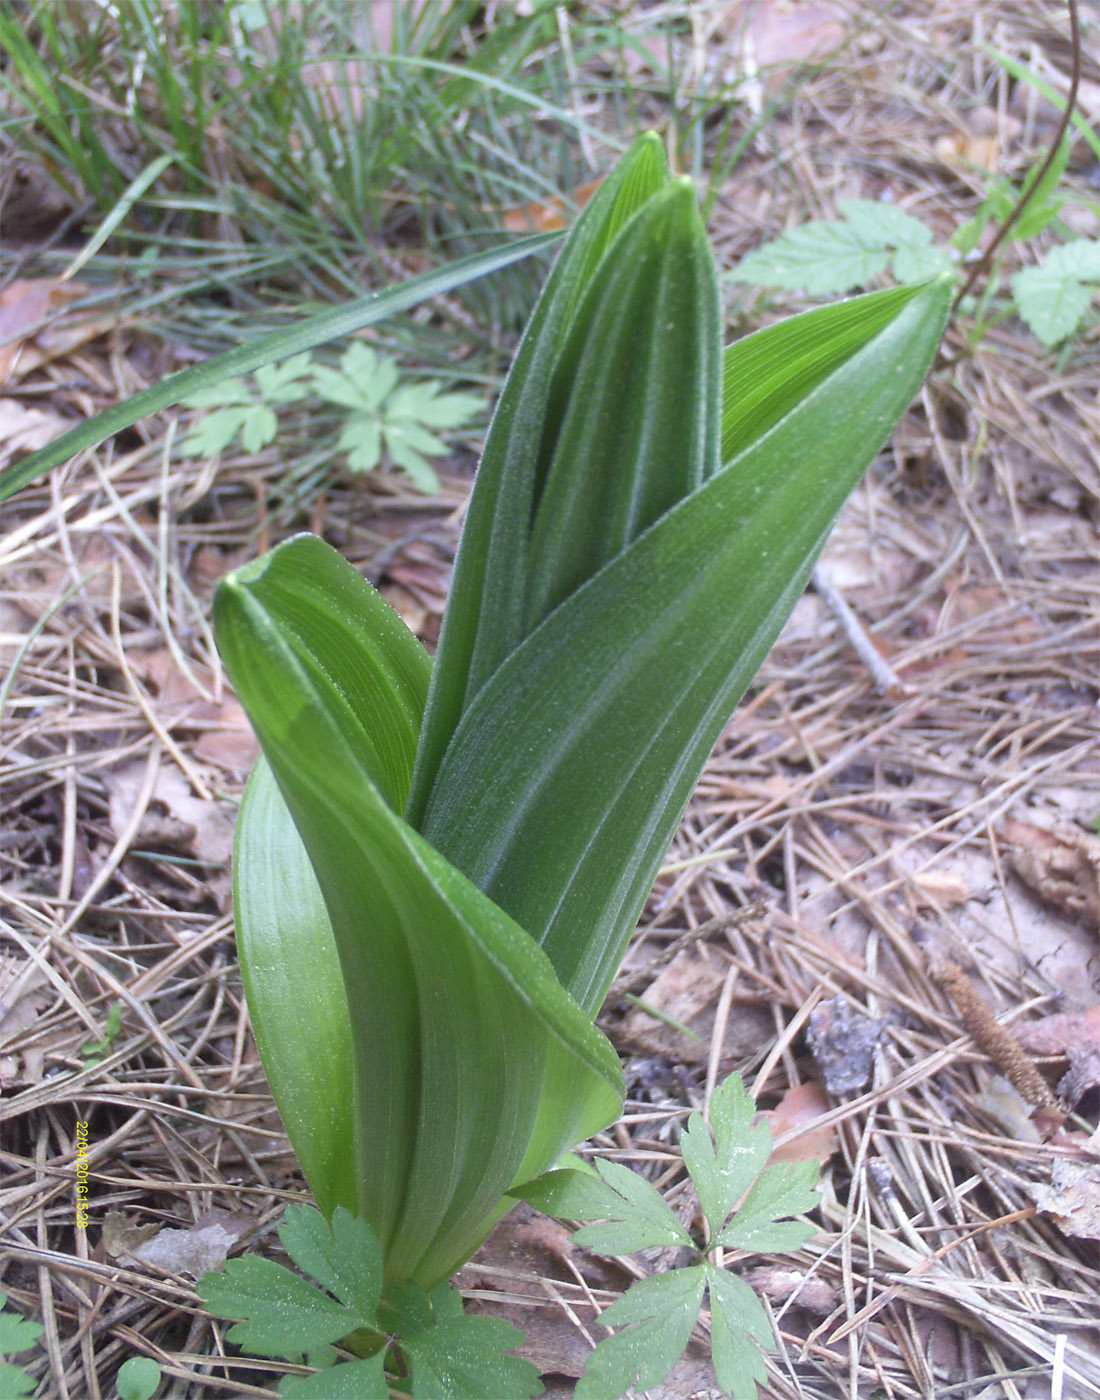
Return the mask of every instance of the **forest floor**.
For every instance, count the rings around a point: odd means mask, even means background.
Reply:
[[[1100,850],[1097,772],[1097,328],[1059,361],[1010,315],[968,344],[969,322],[954,320],[927,385],[843,513],[809,589],[710,760],[600,1022],[624,1057],[629,1093],[624,1119],[590,1146],[638,1168],[684,1204],[677,1133],[717,1079],[736,1069],[768,1115],[780,1155],[820,1161],[824,1194],[814,1238],[794,1256],[744,1266],[775,1317],[782,1349],[770,1359],[768,1394],[780,1400],[949,1396],[972,1400],[1100,1397],[1097,1248],[1100,1231]],[[277,453],[204,462],[171,455],[163,416],[122,447],[85,454],[6,505],[0,555],[0,776],[7,815],[0,838],[0,1064],[5,1292],[46,1327],[40,1351],[21,1357],[41,1396],[95,1400],[124,1356],[155,1357],[174,1397],[271,1394],[282,1366],[232,1354],[191,1283],[230,1248],[279,1250],[271,1232],[287,1202],[309,1199],[270,1098],[252,1039],[234,950],[229,867],[235,810],[256,746],[216,661],[208,614],[216,581],[291,528],[267,509],[284,471]],[[900,202],[945,240],[982,199],[981,166],[1019,178],[1040,159],[1057,114],[1024,84],[1008,85],[982,46],[981,6],[903,7],[864,29],[852,64],[812,75],[728,177],[709,220],[723,269],[784,224],[777,183],[825,217],[844,196]],[[630,1261],[596,1261],[571,1245],[564,1228],[523,1208],[511,1213],[459,1281],[472,1305],[520,1325],[552,1395],[568,1395],[600,1330],[596,1313],[632,1280]],[[471,471],[456,459],[433,498],[382,471],[362,490],[337,482],[316,499],[310,522],[360,567],[429,646],[436,638]],[[104,321],[63,341],[65,321],[23,346],[0,400],[73,421],[138,388],[154,358],[139,324]],[[1053,80],[1068,70],[1066,49],[1020,8],[983,37],[1031,58]],[[1079,142],[1062,181],[1071,231],[1096,238],[1097,163]],[[697,1339],[659,1397],[718,1395],[703,1339]],[[834,589],[889,672],[882,691],[837,618]],[[75,1229],[77,1123],[86,1123],[91,1223]],[[689,1037],[625,998],[627,990],[693,1033]],[[736,61],[719,31],[704,61]],[[1086,70],[1086,96],[1096,121],[1099,74]],[[12,419],[0,416],[6,453],[17,447]],[[806,302],[770,300],[769,318]],[[1004,274],[1035,258],[1022,248]]]

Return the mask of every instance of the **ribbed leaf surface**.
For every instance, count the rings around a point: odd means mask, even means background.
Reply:
[[[621,1105],[621,1075],[612,1048],[560,986],[542,950],[396,814],[405,796],[410,724],[428,660],[394,616],[370,586],[321,542],[300,537],[226,579],[214,603],[219,647],[305,845],[327,907],[344,980],[354,1054],[354,1086],[345,1124],[353,1125],[358,1211],[381,1236],[388,1277],[433,1285],[467,1258],[499,1214],[506,1187],[551,1165],[562,1150],[611,1121]]]
[[[567,989],[591,1012],[599,1006],[707,755],[802,589],[839,507],[918,388],[936,350],[948,309],[950,286],[946,279],[919,289],[890,321],[731,463],[668,513],[556,609],[508,658],[468,708],[441,763],[420,828],[428,839],[544,946]]]

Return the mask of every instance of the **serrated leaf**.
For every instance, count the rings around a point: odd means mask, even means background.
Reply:
[[[7,1309],[7,1294],[0,1292],[0,1355],[14,1355],[31,1348],[45,1330],[42,1325]]]
[[[581,1221],[608,1218],[612,1212],[622,1207],[622,1197],[595,1172],[570,1167],[549,1172],[514,1187],[507,1193],[512,1197],[526,1201],[540,1212],[554,1217]]]
[[[316,1208],[292,1205],[287,1208],[278,1232],[285,1249],[300,1270],[314,1279],[343,1303],[366,1317],[373,1317],[378,1305],[382,1279],[382,1263],[380,1246],[366,1221],[356,1218],[342,1206],[336,1207],[331,1223]]]
[[[501,1319],[465,1315],[438,1323],[409,1339],[401,1338],[401,1347],[410,1364],[413,1400],[529,1400],[543,1391],[538,1368],[527,1359],[508,1354],[523,1344],[525,1334]]]
[[[601,1341],[591,1354],[575,1391],[575,1400],[616,1400],[633,1387],[643,1390],[660,1383],[668,1376],[686,1348],[696,1321],[706,1281],[705,1270],[701,1266],[674,1270],[641,1280],[600,1316],[603,1325],[626,1326],[625,1330]]]
[[[426,383],[403,386],[390,395],[385,408],[387,419],[410,418],[424,426],[452,430],[466,422],[482,409],[482,399],[470,394],[440,392],[441,387],[435,380]]]
[[[836,206],[846,221],[883,245],[898,248],[908,247],[917,248],[931,244],[932,231],[918,219],[896,206],[880,201],[861,199],[839,199]]]
[[[600,1177],[615,1197],[598,1213],[607,1218],[605,1223],[587,1225],[574,1233],[573,1241],[598,1254],[611,1255],[629,1254],[645,1248],[682,1246],[693,1247],[693,1240],[660,1194],[647,1180],[620,1163],[598,1159],[595,1164]]]
[[[221,409],[207,415],[196,425],[182,442],[180,448],[181,453],[186,456],[206,455],[213,456],[224,450],[232,441],[252,411],[251,407]]]
[[[297,401],[309,394],[313,368],[312,355],[307,351],[279,363],[261,366],[255,372],[255,379],[263,399],[269,403],[287,403]]]
[[[294,1358],[324,1344],[338,1341],[358,1328],[371,1326],[374,1319],[324,1294],[312,1284],[273,1261],[256,1255],[227,1261],[224,1271],[205,1274],[196,1289],[208,1310],[216,1317],[240,1320],[227,1332],[227,1339],[253,1354]]]
[[[841,221],[814,221],[788,231],[775,240],[747,255],[730,276],[730,280],[800,291],[815,295],[842,292],[865,285],[888,267],[889,255],[877,234]]]
[[[418,488],[426,494],[436,494],[439,489],[439,481],[437,475],[426,459],[414,449],[400,439],[392,440],[387,437],[388,454],[392,462],[406,472]]]
[[[319,396],[326,401],[360,414],[369,407],[362,388],[350,380],[344,373],[329,366],[319,365],[314,368],[314,386]]]
[[[359,407],[376,412],[398,383],[399,371],[396,362],[390,358],[380,356],[370,347],[356,340],[341,357],[341,369],[347,381],[360,397]]]
[[[241,434],[242,446],[247,453],[256,453],[269,443],[276,435],[278,428],[278,419],[274,412],[265,405],[255,405],[248,413],[241,426]]]
[[[0,1360],[0,1393],[8,1400],[21,1400],[34,1394],[38,1387],[38,1382],[30,1376],[20,1367]]]
[[[732,1073],[710,1097],[710,1130],[699,1113],[692,1113],[682,1138],[683,1157],[696,1188],[700,1204],[708,1223],[710,1239],[717,1236],[730,1213],[766,1164],[771,1148],[770,1134],[765,1122],[754,1125],[756,1107],[738,1075]]]
[[[410,420],[392,420],[387,416],[383,423],[383,432],[387,448],[392,457],[397,450],[412,451],[428,456],[445,456],[448,450],[446,444],[418,424]]]
[[[722,1246],[756,1252],[781,1253],[797,1249],[816,1233],[812,1226],[783,1218],[815,1210],[821,1197],[814,1187],[818,1174],[818,1163],[810,1162],[778,1163],[766,1169],[756,1181],[737,1214],[721,1232],[716,1243]]]
[[[1094,290],[1075,273],[1068,273],[1049,260],[1044,267],[1024,269],[1013,276],[1011,284],[1014,300],[1021,317],[1046,348],[1050,349],[1073,333],[1088,309]]]
[[[1100,240],[1076,239],[1057,246],[1050,251],[1046,261],[1046,266],[1067,277],[1074,277],[1084,281],[1100,281]]]
[[[338,439],[338,448],[349,453],[348,466],[354,472],[366,472],[375,469],[381,460],[382,442],[381,424],[376,418],[363,413],[354,413],[347,421]]]
[[[771,1325],[760,1301],[745,1281],[708,1262],[706,1269],[711,1315],[711,1353],[717,1379],[724,1392],[735,1400],[756,1400],[756,1386],[766,1383],[766,1370],[759,1348],[773,1349],[774,1341]]]
[[[311,1377],[287,1376],[279,1383],[278,1392],[286,1400],[389,1400],[389,1389],[384,1369],[385,1353],[381,1352],[375,1356],[350,1363],[343,1363],[324,1369]]]
[[[892,254],[891,270],[895,278],[902,283],[913,283],[922,282],[946,272],[953,272],[955,265],[948,253],[941,247],[917,247],[905,246]]]

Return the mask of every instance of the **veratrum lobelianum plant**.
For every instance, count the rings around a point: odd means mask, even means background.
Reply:
[[[387,1282],[433,1287],[469,1258],[510,1203],[504,1192],[554,1166],[563,1151],[616,1119],[623,1098],[619,1061],[593,1022],[707,756],[801,591],[840,506],[916,392],[936,352],[949,307],[950,278],[887,290],[796,317],[721,349],[716,270],[690,182],[669,177],[659,139],[646,135],[619,164],[569,235],[534,312],[497,407],[472,496],[435,663],[371,586],[320,539],[301,535],[227,577],[214,601],[218,646],[263,747],[240,812],[235,861],[237,938],[250,1012],[269,1081],[310,1186],[326,1215],[343,1206],[378,1232]]]

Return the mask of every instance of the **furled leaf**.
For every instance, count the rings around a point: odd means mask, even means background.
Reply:
[[[354,1362],[335,1365],[308,1377],[286,1376],[279,1384],[278,1393],[286,1400],[388,1400],[390,1393],[384,1369],[385,1353]]]
[[[711,1238],[716,1237],[730,1213],[766,1164],[770,1151],[770,1134],[765,1121],[755,1125],[756,1105],[747,1093],[739,1076],[731,1073],[710,1098],[710,1131],[699,1113],[692,1113],[682,1138],[683,1157],[696,1188],[700,1204],[709,1226]]]
[[[711,1313],[711,1353],[717,1379],[723,1391],[735,1400],[756,1400],[756,1385],[766,1383],[766,1372],[759,1348],[770,1349],[775,1345],[771,1326],[760,1300],[745,1281],[708,1262],[705,1266]]]
[[[293,1358],[322,1345],[339,1340],[358,1328],[372,1325],[373,1317],[338,1302],[304,1279],[271,1260],[255,1256],[227,1260],[224,1271],[206,1273],[197,1285],[197,1291],[208,1311],[216,1317],[241,1320],[227,1332],[227,1339],[253,1354]]]
[[[802,589],[839,507],[921,382],[939,342],[953,285],[945,278],[913,291],[892,318],[764,433],[636,539],[595,577],[562,602],[496,671],[470,703],[434,778],[420,830],[547,950],[564,985],[591,1012],[600,1005],[709,751]]]
[[[295,1264],[343,1303],[372,1319],[378,1306],[382,1277],[381,1251],[369,1225],[338,1205],[330,1223],[319,1211],[311,1207],[291,1205],[287,1209],[279,1229],[279,1237]]]
[[[641,1280],[601,1315],[601,1324],[623,1326],[627,1329],[601,1341],[591,1354],[575,1391],[575,1400],[616,1400],[633,1386],[642,1391],[665,1380],[685,1350],[696,1321],[706,1281],[706,1271],[700,1266],[673,1270]]]
[[[224,581],[214,605],[219,647],[305,842],[330,914],[349,1006],[355,1069],[352,1097],[340,1106],[345,1143],[353,1143],[358,1199],[350,1204],[381,1236],[388,1278],[431,1283],[452,1273],[487,1233],[509,1185],[548,1167],[562,1151],[612,1119],[619,1109],[621,1076],[614,1051],[560,986],[547,960],[529,938],[397,816],[407,787],[409,744],[418,716],[393,667],[413,647],[416,701],[428,659],[409,633],[403,650],[389,651],[380,634],[403,625],[365,582],[320,540],[295,539]]]
[[[821,1197],[814,1187],[818,1173],[818,1163],[811,1161],[794,1163],[778,1163],[766,1169],[754,1184],[739,1211],[719,1235],[717,1242],[720,1246],[756,1252],[781,1253],[798,1248],[815,1234],[814,1227],[784,1218],[815,1209]]]
[[[498,403],[463,530],[438,651],[407,819],[418,828],[442,755],[467,705],[514,648],[521,634],[529,551],[529,527],[537,491],[538,461],[544,429],[555,404],[568,387],[570,366],[564,359],[565,342],[576,310],[617,233],[669,178],[661,141],[653,133],[641,138],[605,181],[578,220],[540,295]]]

